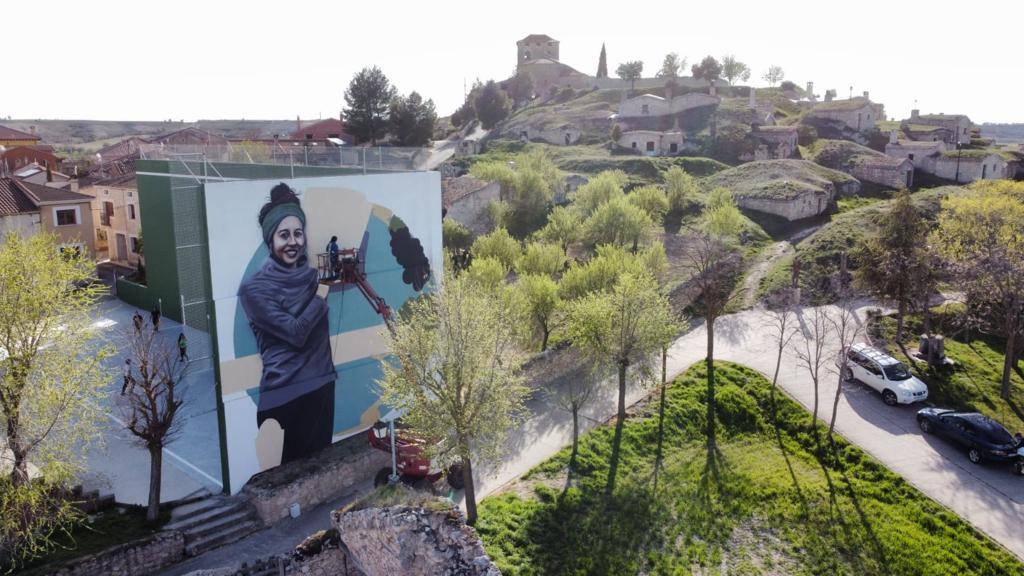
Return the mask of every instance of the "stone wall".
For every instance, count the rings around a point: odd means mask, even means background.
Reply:
[[[349,512],[335,511],[332,515],[333,524],[337,527],[343,547],[348,550],[350,560],[367,576],[390,576],[400,574],[404,576],[501,576],[499,572],[486,554],[480,541],[474,530],[465,524],[459,509],[433,510],[403,506],[385,508],[371,508]]]
[[[788,198],[770,198],[735,195],[736,202],[741,208],[774,215],[793,221],[820,215],[829,209],[834,197],[832,192],[819,192],[807,191]]]
[[[957,158],[953,156],[940,156],[935,160],[934,173],[938,177],[950,180],[958,180],[961,184],[983,179],[1002,179],[1007,177],[1007,163],[1002,157],[996,154],[991,154],[981,158],[960,158],[958,171],[957,166]]]
[[[491,202],[499,200],[500,192],[500,184],[496,182],[491,182],[482,188],[455,201],[448,209],[446,217],[451,219],[465,226],[475,235],[486,234],[490,228],[490,219],[489,206]]]
[[[850,174],[863,182],[868,182],[895,189],[912,187],[913,180],[912,176],[914,169],[913,165],[908,159],[898,164],[889,165],[879,164],[863,164],[854,166],[849,172]]]
[[[289,515],[289,505],[297,502],[303,512],[320,504],[338,497],[355,485],[368,480],[380,469],[390,465],[390,459],[388,454],[370,447],[366,435],[361,433],[339,442],[307,458],[289,463],[258,474],[243,488],[243,493],[247,494],[264,525],[269,526]]]
[[[156,572],[165,567],[181,561],[184,557],[185,542],[183,533],[178,531],[164,531],[149,537],[120,545],[97,553],[70,561],[54,569],[50,574],[54,576],[93,576],[101,574],[105,576],[145,576]]]

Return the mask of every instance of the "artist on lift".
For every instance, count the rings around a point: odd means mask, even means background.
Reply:
[[[338,238],[335,234],[331,238],[326,248],[326,252],[328,253],[330,266],[330,274],[329,278],[333,280],[338,278],[339,262],[339,248],[337,242]]]

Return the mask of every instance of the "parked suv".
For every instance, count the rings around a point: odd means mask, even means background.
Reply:
[[[927,386],[920,380],[912,375],[906,365],[881,351],[863,342],[852,345],[848,352],[848,361],[843,371],[843,378],[848,381],[857,380],[878,391],[887,405],[906,404],[927,400],[928,396]]]

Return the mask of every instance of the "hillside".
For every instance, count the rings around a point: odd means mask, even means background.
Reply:
[[[1002,124],[985,123],[981,125],[981,134],[983,138],[988,138],[993,139],[998,143],[1024,143],[1024,123]]]
[[[188,127],[195,127],[224,135],[229,138],[268,138],[275,134],[290,134],[297,127],[294,120],[202,120],[194,122],[154,121],[52,120],[15,119],[2,122],[5,126],[28,132],[34,125],[37,133],[46,143],[62,147],[73,147],[87,149],[97,149],[129,136],[153,136]]]
[[[854,194],[859,188],[859,182],[851,176],[816,164],[805,160],[768,160],[747,163],[715,174],[704,180],[708,187],[725,187],[738,196],[779,200],[791,199],[808,191],[825,191],[832,189],[839,195]]]
[[[871,158],[885,158],[884,154],[851,141],[819,139],[807,148],[807,159],[830,169],[847,171]]]

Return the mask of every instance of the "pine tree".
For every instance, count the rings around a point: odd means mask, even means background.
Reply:
[[[598,68],[596,78],[608,78],[607,61],[605,45],[603,42],[600,54]]]
[[[374,65],[363,69],[354,76],[345,94],[346,107],[344,113],[347,128],[359,142],[374,142],[386,134],[388,126],[388,107],[395,94],[395,90],[381,70]]]

